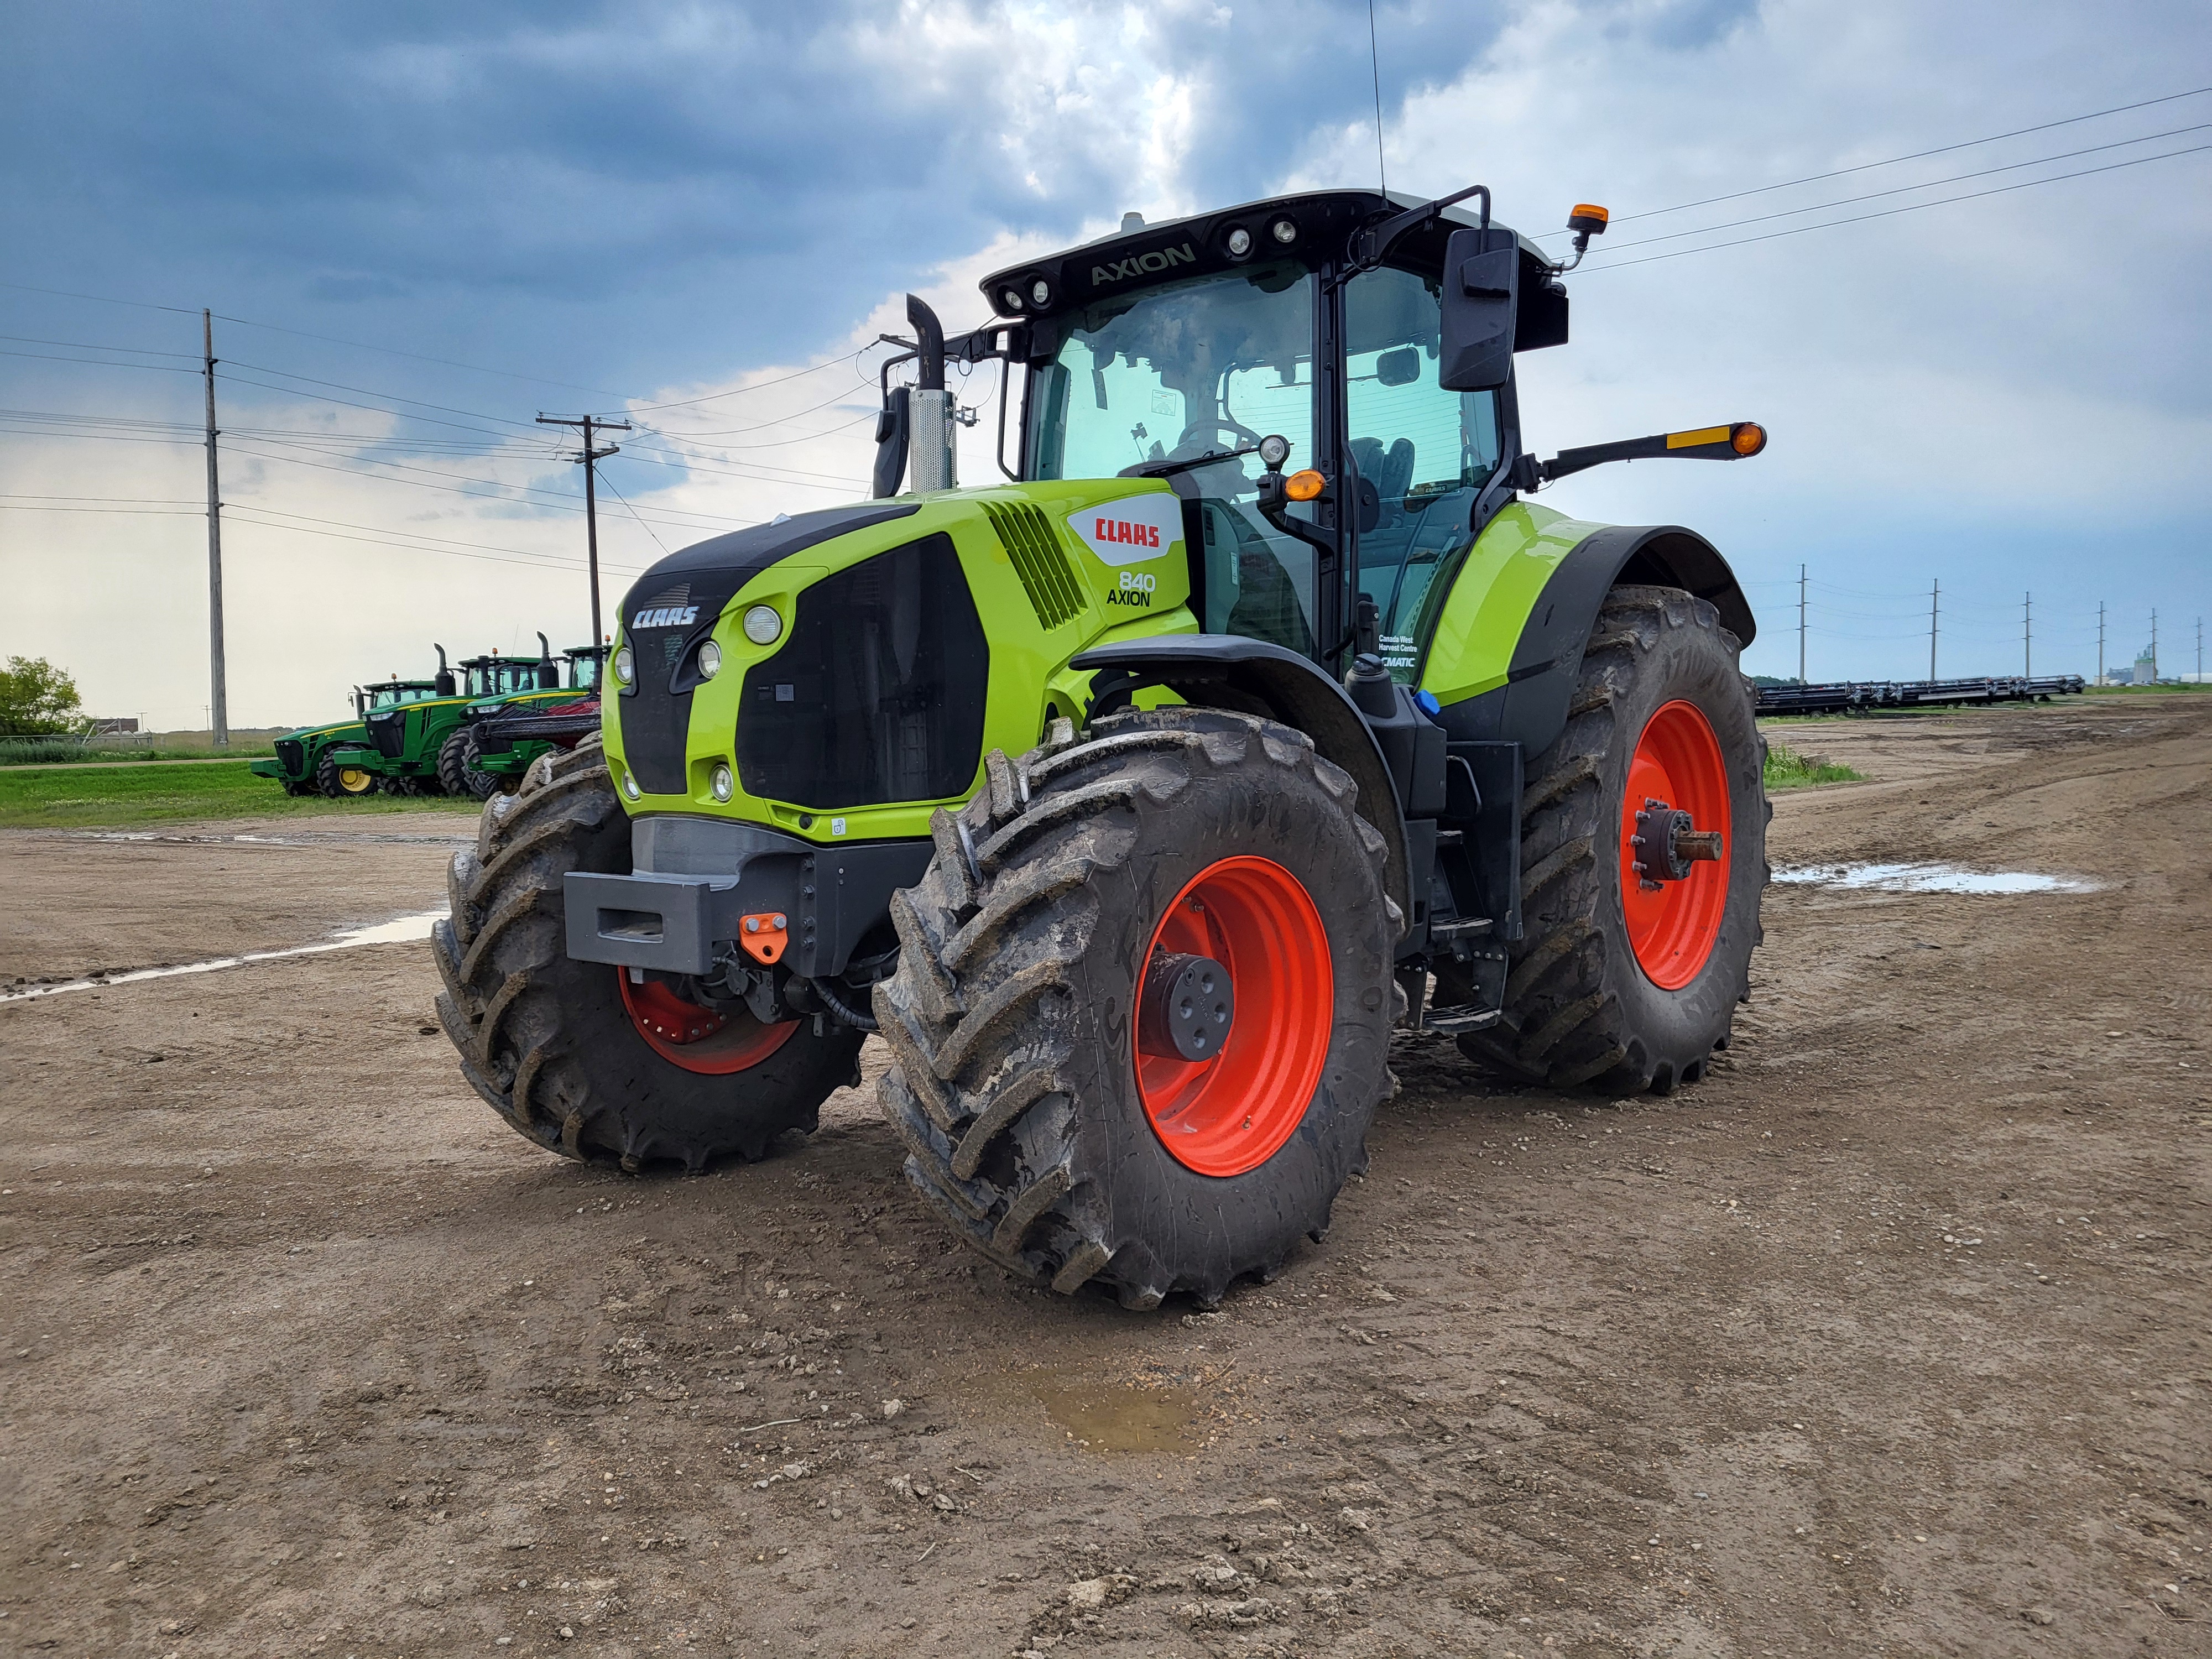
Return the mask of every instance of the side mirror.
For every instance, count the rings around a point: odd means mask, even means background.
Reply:
[[[1516,239],[1510,230],[1468,228],[1455,231],[1449,240],[1443,267],[1439,380],[1443,389],[1458,392],[1490,391],[1504,385],[1510,375],[1516,328],[1519,254]]]
[[[1420,356],[1418,348],[1409,345],[1380,354],[1376,361],[1376,383],[1385,387],[1395,387],[1412,384],[1419,380],[1420,373]]]
[[[910,416],[910,388],[901,386],[891,389],[878,416],[876,430],[877,454],[872,479],[872,498],[885,499],[898,494],[907,465]]]

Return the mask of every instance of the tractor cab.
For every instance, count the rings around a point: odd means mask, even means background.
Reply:
[[[460,694],[471,701],[489,697],[504,697],[559,686],[559,668],[550,659],[538,661],[504,658],[495,653],[462,660],[459,665],[465,678]]]
[[[596,696],[600,688],[610,648],[602,646],[571,647],[563,653],[567,689],[576,692]]]
[[[364,720],[374,712],[432,699],[442,695],[435,681],[403,681],[395,679],[356,688],[355,696],[357,715]]]
[[[1114,237],[986,279],[983,293],[1003,320],[947,344],[948,355],[1018,356],[1028,367],[1018,464],[1022,480],[1161,477],[1188,506],[1194,610],[1203,631],[1262,640],[1338,669],[1352,647],[1379,651],[1394,678],[1410,684],[1451,570],[1509,492],[1501,473],[1519,448],[1510,354],[1565,342],[1568,301],[1552,260],[1480,210],[1356,191],[1295,196],[1152,227],[1132,214]],[[1445,266],[1462,233],[1502,258],[1517,295],[1509,349],[1478,389],[1447,360]],[[1279,481],[1313,475],[1285,498]]]

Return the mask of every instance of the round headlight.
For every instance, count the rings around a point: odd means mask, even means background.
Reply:
[[[1257,447],[1257,453],[1263,465],[1271,471],[1279,471],[1287,459],[1291,450],[1289,441],[1280,434],[1268,434],[1261,439]]]
[[[1298,234],[1297,227],[1293,222],[1285,217],[1278,219],[1271,225],[1271,234],[1279,244],[1288,245],[1295,241]]]
[[[634,659],[631,647],[626,643],[616,650],[612,659],[612,670],[614,677],[619,684],[628,684],[631,683],[634,674]]]
[[[711,776],[711,790],[716,802],[727,803],[732,798],[734,785],[732,772],[727,764],[716,764]]]
[[[623,793],[629,799],[634,801],[640,799],[641,791],[634,776],[625,769],[620,772],[620,780]]]
[[[1018,313],[1024,308],[1021,295],[1018,289],[1009,288],[1002,291],[1000,297],[1001,309],[1008,313]]]
[[[717,643],[710,639],[701,644],[696,653],[697,671],[702,680],[711,680],[717,673],[721,665],[721,653]]]
[[[1034,282],[1030,289],[1030,297],[1035,305],[1040,307],[1046,306],[1049,301],[1051,292],[1048,282],[1040,277]]]
[[[746,638],[756,645],[765,646],[774,643],[781,635],[783,624],[780,615],[773,606],[757,604],[744,612],[742,625]]]
[[[1232,257],[1242,258],[1249,254],[1252,247],[1252,238],[1249,230],[1241,226],[1232,229],[1229,234],[1226,243],[1227,250]]]

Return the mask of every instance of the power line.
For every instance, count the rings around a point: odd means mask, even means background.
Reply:
[[[2212,149],[2211,143],[2104,166],[1937,200],[1725,242],[1647,256],[1644,258],[1583,267],[1586,273],[1618,270],[1688,255],[1717,251],[1942,206],[2118,170]]]
[[[1874,162],[1856,165],[1769,185],[1760,186],[1637,214],[1616,216],[1611,222],[1619,224],[1774,191],[1973,147],[2212,93],[2212,86],[2123,105]],[[1543,238],[1553,238],[1571,234],[1565,229],[1542,233]]]
[[[1783,210],[1618,245],[1605,250],[1608,254],[1669,240],[1696,236],[1797,215],[1814,213],[1920,190],[1924,190],[2095,154],[2212,129],[2212,123],[2203,123],[2065,153],[1996,167],[1796,209]]]

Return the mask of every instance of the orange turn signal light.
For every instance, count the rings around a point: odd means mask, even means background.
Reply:
[[[1738,456],[1747,458],[1758,454],[1765,448],[1767,440],[1765,429],[1757,422],[1741,422],[1732,428],[1729,441],[1730,446]]]
[[[1301,502],[1310,501],[1321,495],[1326,486],[1325,476],[1318,471],[1307,469],[1291,475],[1285,482],[1284,493],[1288,499]]]
[[[1587,234],[1601,234],[1609,224],[1609,212],[1603,206],[1589,204],[1577,204],[1571,210],[1567,225],[1568,229]]]

